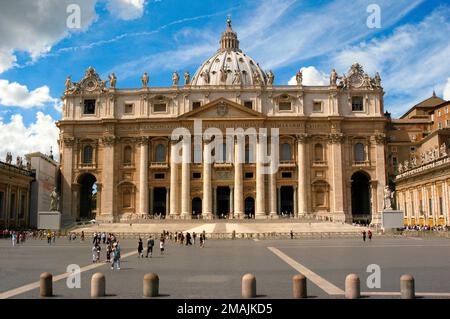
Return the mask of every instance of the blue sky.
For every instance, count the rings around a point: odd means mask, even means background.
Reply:
[[[117,77],[117,88],[139,87],[141,73],[149,72],[151,86],[170,86],[172,71],[190,71],[192,75],[198,66],[217,49],[221,32],[226,28],[226,15],[231,14],[234,30],[238,33],[241,49],[258,61],[264,70],[273,70],[276,84],[287,84],[299,68],[304,68],[305,82],[312,84],[325,84],[331,69],[335,67],[339,74],[345,73],[353,62],[360,62],[369,74],[380,73],[385,91],[385,109],[398,116],[418,102],[430,96],[434,88],[439,96],[450,99],[450,6],[447,1],[424,1],[420,0],[398,1],[349,1],[345,0],[325,1],[276,0],[270,1],[154,0],[18,0],[0,2],[0,158],[8,151],[20,155],[33,150],[47,152],[51,145],[56,148],[57,129],[52,123],[60,118],[59,99],[64,89],[64,79],[71,74],[73,82],[81,79],[86,68],[92,64],[103,79],[113,71]],[[66,7],[74,3],[81,7],[81,29],[68,29]],[[366,23],[368,16],[367,7],[371,4],[378,4],[381,15],[381,28],[369,28]]]

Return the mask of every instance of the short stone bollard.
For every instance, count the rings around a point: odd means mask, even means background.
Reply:
[[[358,275],[352,273],[352,274],[347,275],[346,279],[345,280],[345,298],[348,299],[356,299],[360,298],[360,280],[358,276]]]
[[[254,275],[249,273],[246,273],[242,278],[242,298],[251,298],[256,297],[256,279]]]
[[[51,273],[45,272],[40,275],[40,296],[43,297],[51,297],[53,294],[52,284],[52,280],[53,278]]]
[[[106,295],[106,282],[105,275],[101,273],[96,273],[92,276],[91,283],[91,296],[92,298],[103,297]]]
[[[401,299],[414,299],[415,297],[415,284],[414,277],[409,274],[405,274],[400,277],[400,287]]]
[[[159,278],[157,274],[155,273],[148,273],[144,275],[143,284],[143,296],[146,297],[157,297],[159,294]]]
[[[303,274],[298,274],[293,276],[293,297],[294,299],[298,299],[307,298],[307,287],[306,278]]]

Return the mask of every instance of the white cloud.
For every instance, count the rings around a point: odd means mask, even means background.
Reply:
[[[447,80],[447,84],[446,82],[443,92],[443,98],[448,101],[449,99],[450,101],[450,76]]]
[[[328,76],[324,73],[318,70],[313,66],[309,66],[307,67],[303,67],[300,69],[302,72],[302,84],[305,85],[313,86],[328,85],[329,81]],[[296,85],[296,77],[295,75],[289,80],[288,84],[291,85]]]
[[[383,80],[383,86],[386,92],[385,99],[390,102],[385,104],[387,109],[398,115],[410,108],[414,104],[431,96],[433,90],[442,91],[450,73],[450,63],[448,63],[450,54],[450,44],[448,40],[448,34],[450,34],[450,8],[442,7],[434,11],[422,21],[414,25],[410,24],[399,27],[389,36],[361,43],[355,46],[348,47],[334,55],[332,60],[340,72],[346,71],[351,63],[357,61],[363,65],[366,71],[372,74],[376,71],[380,72]]]
[[[9,80],[0,80],[0,105],[20,107],[24,108],[41,107],[49,103],[57,103],[59,99],[51,98],[48,86],[43,86],[30,91],[27,87],[16,82],[9,83]]]
[[[145,7],[146,1],[144,0],[110,0],[107,4],[107,8],[110,13],[120,19],[125,20],[131,20],[139,18],[143,15]]]
[[[59,131],[55,124],[55,122],[50,115],[46,115],[41,112],[36,112],[36,121],[28,126],[24,126],[23,117],[19,114],[11,115],[10,122],[6,123],[2,120],[0,120],[0,158],[3,162],[7,152],[12,152],[14,160],[16,156],[22,156],[28,153],[39,151],[48,155],[51,146],[56,159],[58,156],[58,147],[57,140],[59,135]]]
[[[15,65],[17,52],[24,52],[28,53],[32,60],[36,60],[40,56],[45,53],[50,51],[53,45],[69,35],[73,32],[79,32],[80,29],[69,29],[67,26],[67,20],[70,14],[66,12],[68,4],[78,4],[81,11],[81,31],[86,30],[96,17],[95,10],[95,6],[96,0],[51,0],[41,1],[15,0],[13,1],[0,1],[0,73],[5,71],[11,68]]]

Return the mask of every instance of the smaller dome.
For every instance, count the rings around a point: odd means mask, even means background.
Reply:
[[[227,21],[228,25],[227,30],[223,32],[220,42],[220,49],[212,56],[203,63],[197,70],[192,78],[191,85],[240,85],[244,86],[253,85],[265,85],[268,81],[265,73],[254,60],[239,49],[239,41],[236,33],[232,30],[230,17]]]

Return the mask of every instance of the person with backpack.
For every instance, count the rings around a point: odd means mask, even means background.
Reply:
[[[113,248],[113,262],[111,268],[111,269],[115,270],[113,269],[117,268],[117,270],[120,270],[120,266],[121,250],[120,246],[118,241],[114,243]]]
[[[149,254],[151,259],[152,255],[154,244],[154,240],[151,235],[150,237],[149,235],[149,237],[147,241],[147,251],[146,258],[150,257],[149,256]]]

